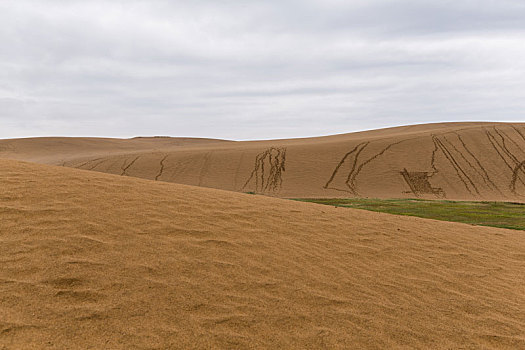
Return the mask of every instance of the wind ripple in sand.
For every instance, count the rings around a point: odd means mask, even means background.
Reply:
[[[0,348],[14,349],[25,348],[295,348],[502,348],[525,348],[525,238],[522,232],[472,226],[322,206],[69,169],[0,160],[0,183],[2,187],[0,231]]]

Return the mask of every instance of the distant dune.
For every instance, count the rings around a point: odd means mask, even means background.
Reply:
[[[177,149],[184,146],[200,146],[228,142],[232,142],[222,140],[195,138],[146,137],[138,137],[130,139],[95,138],[65,137],[42,137],[40,138],[34,138],[12,139],[0,140],[0,158],[9,158],[42,163],[47,164],[63,164],[64,162],[81,158],[106,157],[110,155],[121,154],[127,154],[131,152],[140,152],[155,151],[161,149]]]
[[[141,178],[243,192],[252,192],[281,197],[359,197],[396,198],[413,197],[437,199],[525,201],[525,124],[493,123],[443,123],[409,126],[314,138],[264,141],[236,142],[203,139],[139,138],[129,140],[57,138],[10,140],[0,141],[0,158],[19,159]]]
[[[428,348],[438,349],[525,348],[525,240],[522,232],[352,210],[237,193],[0,159],[0,349],[47,348],[51,349],[96,348],[119,349],[186,348],[355,349]],[[405,179],[399,172],[406,168],[410,179],[416,171],[430,173],[432,165],[417,163],[434,150],[437,175],[428,181],[449,195],[450,188],[457,188],[457,194],[478,193],[462,172],[446,182],[447,161],[453,155],[474,184],[493,181],[495,185],[475,186],[484,195],[497,186],[509,196],[508,167],[490,163],[496,148],[512,169],[511,153],[518,161],[519,127],[501,125],[443,132],[417,130],[390,138],[348,135],[321,140],[243,143],[237,148],[139,153],[134,156],[107,156],[98,170],[120,168],[127,158],[127,175],[140,175],[156,163],[165,162],[160,179],[176,179],[176,174],[196,175],[192,162],[201,158],[201,185],[215,185],[238,173],[238,184],[248,183],[246,190],[255,190],[257,183],[278,193],[299,195],[297,184],[318,184],[322,188],[335,172],[329,186],[351,192],[344,180],[361,168],[354,185],[360,195],[374,189],[367,181],[396,193]],[[474,156],[484,167],[480,174],[465,166],[468,160],[476,170]],[[413,155],[394,172],[393,167],[402,155]],[[331,167],[314,172],[314,164]],[[473,155],[457,144],[461,139]],[[311,169],[302,178],[298,169]],[[185,163],[187,172],[175,172]],[[499,149],[503,139],[508,153]],[[263,165],[265,177],[258,181]]]

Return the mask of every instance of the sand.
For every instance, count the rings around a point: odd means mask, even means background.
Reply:
[[[0,160],[0,349],[73,349],[77,348],[136,349],[216,348],[351,349],[430,348],[438,349],[525,348],[525,236],[523,232],[367,212],[149,180],[10,160]],[[286,157],[286,181],[293,181],[293,156],[301,153],[290,144]],[[342,155],[333,153],[334,161]]]
[[[242,192],[254,192],[270,196],[290,198],[329,197],[416,198],[435,199],[516,201],[525,202],[525,124],[513,123],[441,123],[409,126],[315,138],[248,142],[232,142],[204,139],[151,138],[127,140],[111,139],[66,139],[60,138],[9,140],[0,140],[0,158],[18,159],[140,178]]]

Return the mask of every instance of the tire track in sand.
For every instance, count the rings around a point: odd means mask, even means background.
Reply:
[[[494,182],[493,182],[484,166],[482,165],[480,161],[468,147],[466,143],[458,132],[452,132],[455,134],[462,145],[462,146],[466,151],[474,160],[478,166],[481,173],[478,170],[478,174],[481,174],[486,184],[490,184],[493,188],[503,196],[505,197],[504,193],[500,190]]]
[[[157,180],[162,176],[165,166],[165,164],[164,163],[168,156],[168,154],[166,154],[160,161],[160,167],[159,171],[156,176],[155,179],[155,181],[159,181]]]
[[[520,162],[505,146],[503,137],[501,134],[497,134],[503,139],[503,145],[499,143],[495,136],[486,129],[484,129],[486,135],[495,150],[511,172],[513,174]],[[509,157],[511,161],[514,161],[514,165],[509,164],[503,153]],[[509,184],[509,188],[513,194],[512,176]],[[521,178],[517,177],[522,184],[525,185],[525,181]],[[514,186],[515,189],[515,183]]]
[[[281,189],[283,180],[282,175],[285,170],[286,156],[286,148],[270,147],[256,156],[253,170],[242,188],[244,190],[252,180],[255,180],[255,192],[276,192]],[[269,173],[265,169],[265,165],[266,161],[270,166]]]
[[[516,167],[513,172],[512,178],[510,186],[511,192],[516,195],[520,195],[516,192],[516,184],[520,170],[525,174],[525,161],[524,161],[519,164]]]
[[[456,173],[466,189],[471,195],[476,196],[472,191],[473,190],[479,195],[481,194],[472,180],[454,157],[451,152],[438,137],[434,134],[432,134],[433,141],[438,147],[449,162],[455,170]]]
[[[128,176],[127,173],[128,169],[141,157],[139,156],[138,156],[130,162],[127,166],[124,166],[121,168],[122,170],[121,176]],[[126,159],[124,164],[128,161]]]

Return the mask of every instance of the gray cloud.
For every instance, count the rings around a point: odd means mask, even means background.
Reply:
[[[336,133],[403,124],[442,121],[480,120],[523,121],[525,81],[525,23],[525,4],[521,1],[500,0],[464,1],[299,0],[254,2],[226,0],[170,1],[58,1],[19,0],[0,3],[0,137],[62,135],[117,136],[151,135],[198,136],[243,139],[305,136]]]

